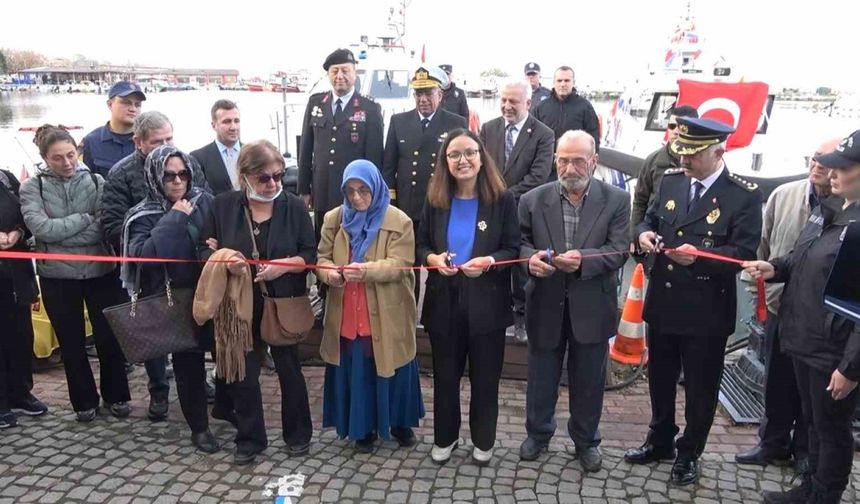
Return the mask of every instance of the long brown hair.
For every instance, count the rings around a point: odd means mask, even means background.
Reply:
[[[435,169],[429,184],[427,196],[430,205],[436,208],[446,209],[450,208],[451,200],[456,189],[456,180],[451,174],[448,168],[447,148],[454,139],[465,135],[477,143],[479,150],[481,165],[477,178],[477,192],[480,202],[484,204],[490,204],[499,200],[506,189],[506,184],[494,162],[487,152],[483,143],[475,133],[466,129],[458,128],[449,132],[437,153]]]
[[[283,157],[272,143],[266,140],[260,140],[246,144],[242,144],[237,162],[238,172],[238,183],[240,188],[244,190],[248,187],[245,181],[245,176],[260,174],[271,162],[277,162],[285,169],[285,162]]]

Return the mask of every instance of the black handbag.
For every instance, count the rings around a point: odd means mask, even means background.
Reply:
[[[128,362],[137,363],[164,356],[172,353],[197,349],[198,345],[197,329],[193,319],[192,311],[194,288],[172,288],[166,265],[164,269],[165,283],[165,293],[138,298],[140,283],[140,266],[136,270],[136,285],[137,291],[132,294],[130,302],[106,308],[103,312]]]

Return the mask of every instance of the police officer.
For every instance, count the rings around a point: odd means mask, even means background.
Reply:
[[[343,173],[347,164],[356,159],[366,159],[378,166],[382,165],[383,145],[383,122],[380,106],[371,99],[362,95],[355,89],[356,75],[354,54],[346,49],[337,49],[326,58],[323,67],[327,72],[333,91],[313,94],[309,99],[304,118],[299,155],[299,169],[298,192],[308,206],[314,210],[315,235],[318,242],[324,214],[343,203],[341,187]]]
[[[384,178],[396,205],[408,215],[413,222],[413,229],[416,233],[426,197],[429,180],[434,170],[438,151],[449,131],[458,128],[467,128],[467,121],[463,117],[439,108],[442,97],[441,85],[447,80],[447,75],[437,66],[422,66],[416,70],[411,81],[416,105],[415,109],[393,115],[390,121],[382,165]],[[420,291],[420,282],[415,283],[416,302],[418,302]]]
[[[530,84],[532,89],[532,99],[529,112],[534,114],[534,111],[540,103],[550,97],[551,91],[542,85],[540,79],[540,73],[541,69],[539,64],[535,62],[528,62],[524,68],[524,73],[527,80]]]
[[[107,105],[111,112],[110,120],[105,124],[95,129],[85,136],[82,142],[82,159],[84,163],[94,173],[98,173],[106,180],[111,167],[119,161],[135,151],[135,145],[133,139],[133,127],[135,118],[139,115],[142,104],[146,97],[139,85],[125,81],[119,81],[112,85],[108,93]]]
[[[690,253],[702,249],[735,259],[748,260],[755,258],[762,227],[762,195],[757,186],[729,172],[722,158],[725,151],[725,140],[735,129],[714,120],[680,117],[678,121],[680,135],[671,144],[672,153],[679,158],[681,168],[666,170],[657,196],[637,230],[641,249],[651,254],[652,264],[643,317],[648,323],[649,366],[648,373],[652,413],[648,437],[641,447],[626,451],[625,461],[636,464],[675,458],[670,480],[677,485],[693,484],[699,479],[698,458],[704,449],[715,412],[727,338],[735,330],[736,304],[735,277],[740,268],[735,264],[695,256]],[[675,404],[676,388],[681,368],[685,373],[686,394],[685,413],[686,427],[682,436],[674,441],[679,429],[675,423]]]
[[[451,77],[453,67],[449,64],[438,65],[446,74],[447,78],[447,82],[442,85],[443,93],[440,108],[461,116],[469,121],[469,110],[465,92],[461,89],[457,87]]]

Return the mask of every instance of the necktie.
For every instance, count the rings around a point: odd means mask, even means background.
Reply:
[[[514,145],[513,133],[517,131],[516,126],[512,123],[506,127],[505,146],[505,152],[504,150],[505,158],[505,164],[507,164],[510,158],[511,153]]]
[[[701,196],[704,191],[704,186],[701,182],[697,181],[693,185],[694,190],[690,200],[690,209],[699,200]]]
[[[340,115],[343,109],[342,106],[342,99],[338,98],[335,103],[335,115],[336,117]]]
[[[225,151],[225,166],[229,177],[234,188],[238,187],[237,184],[238,178],[236,168],[236,163],[237,159],[235,155],[233,155],[232,149],[228,148]]]
[[[425,128],[429,125],[430,121],[431,120],[425,117],[426,118],[422,118],[421,122],[424,128]]]

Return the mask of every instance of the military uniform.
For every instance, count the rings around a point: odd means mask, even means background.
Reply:
[[[648,370],[652,414],[648,439],[641,449],[628,451],[625,457],[630,462],[648,462],[661,458],[669,458],[677,447],[677,458],[672,475],[673,482],[684,485],[698,480],[697,460],[704,449],[715,412],[727,338],[735,330],[736,310],[736,275],[740,269],[740,265],[698,257],[689,267],[677,263],[663,252],[650,255],[650,281],[645,299],[644,318],[648,323],[649,365]],[[665,172],[658,195],[647,211],[644,221],[637,226],[637,237],[647,231],[656,232],[662,239],[663,247],[673,249],[688,243],[699,249],[742,260],[754,260],[761,235],[762,217],[762,193],[755,185],[731,173],[723,166],[702,181],[704,190],[685,175],[683,169],[670,169]],[[709,119],[678,118],[682,134],[671,146],[673,154],[689,156],[720,142],[735,130]],[[685,409],[686,429],[676,443],[675,400],[677,382],[682,368],[685,374],[686,400]],[[657,457],[642,457],[649,444],[651,456],[657,452]]]
[[[540,104],[551,96],[551,90],[539,84],[538,87],[532,91],[532,100],[529,112],[533,114]],[[534,62],[528,62],[524,68],[524,73],[527,77],[533,73],[539,74],[541,70],[540,65]]]

